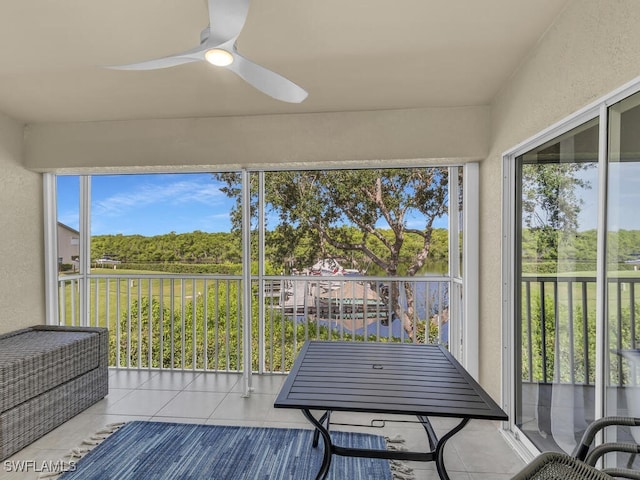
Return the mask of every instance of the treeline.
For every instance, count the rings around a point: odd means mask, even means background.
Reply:
[[[208,233],[200,231],[178,234],[174,232],[149,237],[140,235],[104,235],[92,236],[91,241],[92,261],[106,256],[116,259],[123,263],[212,263],[221,264],[226,262],[231,263],[238,263],[241,259],[241,246],[239,236],[229,233]]]
[[[597,246],[597,233],[596,229],[567,234],[545,229],[523,229],[522,236],[522,260],[525,265],[536,265],[536,270],[541,271],[540,265],[548,265],[551,271],[562,271],[564,266],[569,270],[595,270]],[[615,232],[609,232],[607,239],[608,264],[618,264],[619,269],[633,269],[633,265],[625,264],[626,261],[640,259],[640,230],[620,230]]]
[[[147,237],[140,235],[104,235],[92,236],[91,243],[92,263],[105,256],[123,263],[118,268],[161,270],[166,272],[183,273],[237,273],[237,267],[242,261],[241,237],[235,232],[206,233],[199,230],[188,233],[171,233]],[[320,242],[311,234],[290,230],[286,232],[277,230],[266,233],[265,256],[269,264],[279,266],[279,270],[301,269],[309,267],[322,258],[332,257],[338,259],[345,268],[356,268],[376,275],[375,266],[371,265],[361,253],[339,251]],[[448,231],[444,229],[436,229],[433,233],[429,258],[431,262],[445,261],[448,257]],[[422,239],[416,235],[407,234],[401,253],[408,263],[410,259],[420,248]],[[368,238],[365,243],[373,251],[381,251],[384,247],[376,238]],[[356,237],[362,234],[351,227],[341,227],[341,231],[345,236]],[[382,230],[383,235],[391,239],[393,232]]]
[[[105,255],[123,262],[122,268],[139,269],[161,269],[166,272],[183,273],[237,273],[237,266],[242,263],[241,240],[237,233],[195,231],[181,234],[173,233],[146,237],[141,235],[107,235],[93,236],[91,247],[93,262]],[[569,271],[595,269],[597,238],[596,229],[564,235],[542,229],[524,229],[522,236],[522,261],[538,271],[546,264],[551,271],[561,271],[563,262]],[[333,257],[339,259],[345,268],[357,268],[372,274],[377,274],[373,265],[356,252],[337,251],[329,246],[320,244],[311,234],[296,235],[295,230],[284,233],[280,231],[267,232],[265,256],[271,265],[280,265],[279,269],[304,268],[310,266],[320,258]],[[610,234],[607,240],[610,263],[618,263],[621,269],[634,267],[623,262],[640,258],[640,230],[621,230]],[[433,234],[429,258],[431,262],[447,261],[448,256],[448,230],[436,229]],[[401,252],[408,262],[412,254],[419,249],[421,240],[418,236],[408,234]],[[374,251],[380,251],[383,247],[377,240],[369,238],[366,243]],[[353,236],[359,234],[354,228],[343,227],[344,234]],[[391,232],[382,230],[384,235],[391,239]],[[553,241],[548,240],[551,235],[555,237]]]

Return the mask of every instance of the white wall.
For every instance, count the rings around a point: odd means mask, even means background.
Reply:
[[[640,0],[574,0],[568,6],[495,100],[492,106],[492,142],[489,156],[481,165],[481,183],[480,308],[480,345],[481,353],[480,380],[497,399],[500,391],[501,333],[501,263],[501,229],[502,153],[551,125],[640,75]]]
[[[0,113],[0,333],[35,324],[44,324],[43,216],[42,197],[42,175],[25,169],[22,164],[23,126]]]

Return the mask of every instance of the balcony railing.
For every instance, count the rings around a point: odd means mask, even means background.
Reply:
[[[107,326],[110,330],[110,364],[115,367],[240,372],[243,367],[243,340],[246,327],[243,321],[242,277],[229,275],[119,274],[91,274],[87,290],[82,276],[67,275],[59,278],[59,322],[65,325]],[[252,280],[253,294],[251,318],[252,366],[255,372],[284,373],[288,371],[304,341],[310,339],[390,342],[448,343],[450,292],[460,290],[460,284],[447,277],[396,278],[353,276],[269,276]],[[462,311],[458,303],[451,311]],[[84,291],[88,301],[80,302]],[[451,296],[459,302],[460,294]]]
[[[521,339],[522,381],[528,383],[560,383],[584,385],[593,385],[595,381],[596,277],[532,277],[522,278],[521,315]],[[609,356],[609,385],[640,385],[636,366],[624,358],[621,352],[639,348],[640,340],[635,318],[640,314],[639,288],[640,278],[608,278],[608,325],[607,329]]]
[[[596,347],[599,342],[607,341],[604,361],[606,409],[609,415],[637,416],[640,380],[640,366],[629,354],[640,347],[636,320],[640,307],[638,295],[640,278],[609,278],[607,284],[607,317],[605,338],[596,337],[596,277],[560,277],[534,276],[522,278],[520,322],[520,352],[518,356],[520,379],[515,421],[528,438],[541,450],[572,450],[587,425],[596,418]],[[608,433],[622,442],[631,438],[629,430],[619,429]]]

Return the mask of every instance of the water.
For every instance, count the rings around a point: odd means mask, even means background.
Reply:
[[[428,321],[435,315],[440,314],[449,307],[449,284],[447,280],[439,281],[421,281],[417,279],[412,285],[414,289],[415,311],[414,318],[418,321]],[[383,338],[405,339],[409,336],[404,330],[402,322],[395,314],[391,312],[391,322],[383,320],[375,320],[364,327],[354,328],[349,328],[349,320],[340,321],[340,317],[328,319],[317,319],[318,323],[339,332],[358,335],[375,336]],[[448,343],[448,322],[441,325],[440,343]],[[400,305],[406,307],[407,301],[402,288],[400,295]],[[379,283],[378,286],[381,291],[389,288],[389,283]],[[304,323],[307,318],[303,315],[297,315],[296,320],[300,323]],[[384,306],[385,312],[390,313],[389,308]]]

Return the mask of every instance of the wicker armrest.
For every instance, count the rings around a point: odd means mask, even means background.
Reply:
[[[624,478],[634,480],[640,480],[640,472],[633,470],[622,468],[610,468],[604,469],[602,471],[614,478]]]
[[[555,452],[547,452],[538,456],[527,466],[520,472],[513,477],[512,480],[612,480],[612,477],[568,455]]]
[[[597,433],[601,430],[609,426],[640,426],[640,418],[616,416],[610,416],[608,417],[604,417],[595,421],[590,424],[583,435],[580,443],[574,451],[572,456],[581,460],[585,460],[590,447]]]
[[[634,443],[612,442],[608,442],[596,447],[589,453],[584,461],[591,466],[595,466],[598,460],[607,453],[614,452],[628,453],[634,455],[640,454],[640,445]]]

